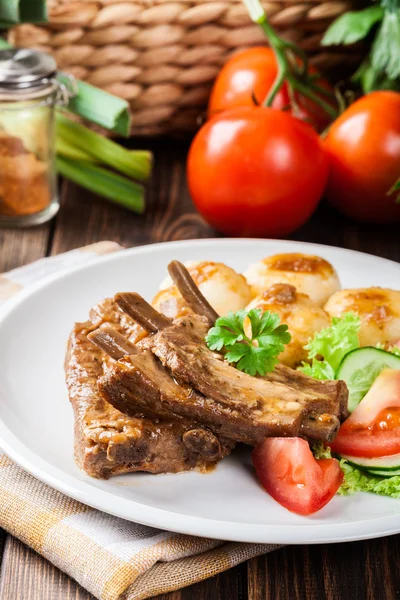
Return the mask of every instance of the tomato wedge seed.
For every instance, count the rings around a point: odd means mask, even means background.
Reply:
[[[306,441],[299,438],[267,438],[256,447],[252,455],[253,463],[258,477],[265,490],[279,503],[292,512],[305,516],[317,512],[331,500],[338,490],[343,480],[343,475],[339,463],[336,459],[315,459]]]
[[[350,416],[342,425],[337,437],[330,445],[332,451],[340,455],[348,455],[356,457],[375,458],[400,453],[400,371],[388,369],[381,372],[366,395]]]

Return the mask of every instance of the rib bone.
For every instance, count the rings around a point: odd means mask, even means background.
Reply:
[[[110,326],[106,326],[96,330],[88,334],[88,339],[109,356],[115,360],[120,360],[123,356],[136,354],[140,352],[140,349],[130,342],[125,337]]]
[[[168,270],[171,277],[179,291],[189,306],[195,313],[206,317],[211,325],[213,325],[219,316],[200,291],[186,267],[180,262],[175,260],[170,263],[168,267]]]
[[[120,308],[146,330],[150,332],[154,333],[171,325],[172,321],[157,311],[138,294],[129,292],[127,293],[119,293],[115,295],[114,299]]]

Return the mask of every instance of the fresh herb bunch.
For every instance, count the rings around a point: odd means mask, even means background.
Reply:
[[[340,16],[328,29],[322,41],[322,45],[328,46],[341,44],[348,45],[366,39],[370,41],[370,50],[369,54],[353,77],[353,81],[361,86],[364,93],[379,89],[385,89],[400,90],[400,0],[380,0],[380,2],[362,10],[356,11],[350,11]]]
[[[236,368],[252,376],[258,374],[263,376],[268,372],[272,372],[278,362],[277,357],[284,349],[286,344],[290,342],[291,337],[287,325],[281,324],[278,314],[267,311],[263,313],[260,309],[251,309],[250,311],[242,310],[235,313],[231,312],[225,317],[218,318],[214,326],[209,331],[206,337],[206,341],[209,348],[214,351],[226,350],[225,359],[231,363],[235,363]]]

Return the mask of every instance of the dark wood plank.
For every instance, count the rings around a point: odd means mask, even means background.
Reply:
[[[247,600],[247,568],[245,563],[217,576],[206,580],[197,584],[169,594],[164,594],[156,597],[152,600]]]
[[[391,600],[400,597],[400,571],[399,566],[400,538],[396,536],[365,542],[319,546],[291,546],[248,562],[249,600],[339,600],[346,599],[369,600],[382,599]]]
[[[38,259],[46,255],[50,229],[50,225],[44,225],[40,227],[27,230],[22,230],[6,229],[0,230],[0,273],[9,270]]]
[[[5,600],[94,600],[92,596],[85,591],[67,576],[39,555],[17,540],[9,536],[7,540],[5,552],[1,570],[0,585],[0,599]]]

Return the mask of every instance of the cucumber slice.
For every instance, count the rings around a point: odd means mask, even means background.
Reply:
[[[336,372],[335,379],[346,381],[349,391],[349,398],[348,407],[350,412],[353,411],[368,391],[376,378],[384,368],[388,368],[400,370],[400,357],[386,351],[372,347],[364,347],[350,352],[344,357]]]
[[[400,469],[396,470],[392,471],[388,470],[384,470],[380,471],[381,470],[371,470],[365,471],[374,476],[380,477],[384,477],[388,478],[390,477],[399,476],[400,474]]]
[[[400,470],[400,453],[394,455],[372,458],[357,457],[345,455],[341,455],[341,457],[354,466],[367,469],[380,470]]]
[[[400,475],[400,454],[393,455],[375,458],[364,458],[342,455],[341,457],[347,461],[350,465],[377,477],[390,477]]]

